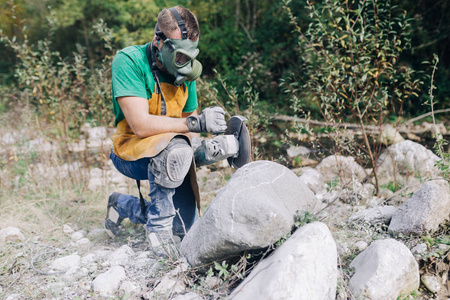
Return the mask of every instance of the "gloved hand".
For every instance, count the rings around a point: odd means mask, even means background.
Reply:
[[[191,116],[187,117],[187,125],[190,132],[194,132],[198,133],[203,132],[210,132],[216,134],[223,133],[227,128],[226,122],[224,116],[225,112],[222,108],[217,106],[206,108],[202,111],[201,115],[195,116]]]

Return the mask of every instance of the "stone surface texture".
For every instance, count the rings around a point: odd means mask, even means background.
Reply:
[[[337,180],[341,182],[352,182],[354,178],[357,182],[362,182],[367,175],[365,169],[357,163],[353,157],[348,157],[337,155],[332,155],[323,159],[316,167],[319,172],[323,174],[325,182],[329,182],[331,180]]]
[[[204,214],[193,226],[181,243],[180,250],[192,266],[197,266],[215,261],[238,254],[246,250],[259,249],[271,245],[290,232],[294,223],[294,217],[297,211],[304,211],[315,212],[316,199],[313,192],[289,169],[279,164],[268,161],[257,161],[248,164],[236,171],[225,187],[220,192],[212,202]]]
[[[450,218],[450,187],[448,182],[444,180],[434,180],[424,183],[419,189],[411,198],[407,200],[403,206],[399,208],[393,216],[388,230],[393,233],[414,234],[419,235],[429,231],[433,231],[437,229],[441,223]]]
[[[119,287],[121,282],[126,279],[126,274],[124,268],[120,266],[114,266],[107,271],[98,275],[92,282],[92,288],[94,292],[100,294],[100,296],[107,297],[113,295]]]
[[[409,140],[394,144],[384,151],[383,151],[377,161],[377,171],[380,186],[396,181],[401,184],[406,185],[415,184],[419,182],[419,177],[425,178],[435,176],[439,173],[437,168],[433,165],[440,159],[430,150],[419,144]]]
[[[244,300],[251,299],[268,300],[291,299],[302,300],[319,299],[323,300],[330,299],[335,299],[338,273],[337,268],[337,254],[336,245],[329,229],[324,223],[314,222],[300,228],[268,258],[262,261],[240,285],[233,292],[230,298],[234,300]]]
[[[351,262],[350,267],[355,268],[355,273],[351,278],[349,282],[349,286],[356,299],[376,299],[395,300],[401,295],[406,296],[410,294],[419,287],[420,281],[418,264],[409,249],[403,244],[393,239],[386,239],[373,242],[368,248],[361,253]]]
[[[301,176],[299,176],[300,180],[301,180],[315,193],[316,193],[322,190],[324,186],[324,177],[318,170],[308,167],[304,167],[306,168],[303,168]]]
[[[385,206],[376,207],[357,212],[351,215],[349,219],[349,223],[359,222],[368,223],[372,225],[381,224],[387,224],[391,221],[392,217],[397,210],[397,207],[387,205]]]

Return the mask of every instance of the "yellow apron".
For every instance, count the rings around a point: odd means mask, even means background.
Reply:
[[[168,143],[176,136],[183,136],[190,142],[189,136],[178,133],[164,133],[141,139],[135,136],[125,118],[117,124],[117,132],[112,136],[113,146],[113,150],[116,155],[122,159],[128,161],[134,161],[146,157],[154,157],[167,147]],[[184,85],[179,87],[166,83],[162,82],[161,89],[165,99],[166,105],[166,117],[182,118],[182,111],[188,97],[188,91]],[[196,198],[197,208],[200,215],[200,195],[196,176],[194,159],[189,171],[192,189]],[[149,107],[149,114],[154,115],[161,115],[161,95],[154,92],[148,101]]]

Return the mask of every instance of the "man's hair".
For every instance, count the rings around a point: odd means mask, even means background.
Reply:
[[[184,22],[185,24],[189,39],[194,40],[199,37],[200,33],[199,29],[199,25],[196,17],[189,9],[179,6],[175,6],[175,8]],[[178,29],[178,24],[172,12],[168,9],[163,9],[158,16],[157,22],[159,29],[167,35],[169,33],[174,31]]]

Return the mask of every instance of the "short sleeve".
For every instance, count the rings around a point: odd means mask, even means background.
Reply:
[[[190,113],[194,111],[198,106],[198,102],[196,86],[196,81],[192,81],[194,82],[186,82],[186,84],[188,91],[188,98],[184,107],[183,110],[184,113]]]
[[[126,96],[134,96],[138,97],[147,98],[147,95],[145,81],[146,77],[143,73],[138,64],[135,63],[132,58],[122,52],[118,52],[114,58],[112,64],[112,87],[113,97],[116,98]]]

